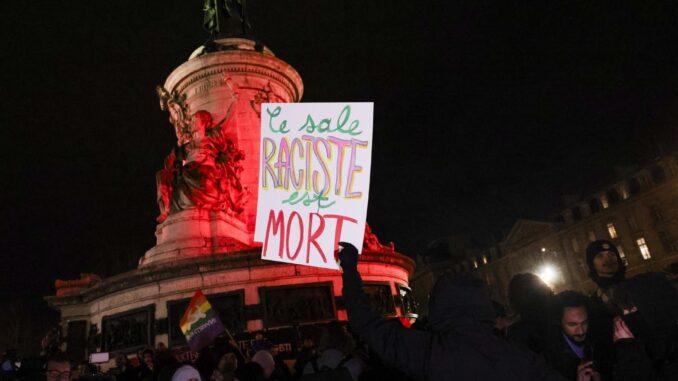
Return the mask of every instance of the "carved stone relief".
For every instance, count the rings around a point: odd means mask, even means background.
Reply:
[[[133,349],[148,346],[153,347],[154,341],[152,327],[154,320],[154,305],[126,312],[122,314],[104,317],[102,321],[102,351],[133,350]]]
[[[165,167],[156,174],[157,198],[160,211],[158,222],[163,222],[170,213],[193,208],[219,210],[237,218],[243,211],[250,194],[249,190],[241,185],[240,176],[243,169],[241,163],[244,159],[244,152],[238,149],[232,139],[226,135],[224,123],[230,118],[235,101],[235,93],[224,118],[215,123],[210,112],[199,110],[190,116],[185,102],[186,97],[175,92],[170,93],[159,85],[157,90],[160,100],[161,109],[170,111],[170,122],[174,125],[177,138],[177,143],[165,160]]]
[[[363,285],[363,290],[367,296],[370,304],[380,315],[391,316],[396,314],[394,299],[391,293],[390,285],[384,284],[367,283]]]
[[[309,322],[317,322],[335,319],[335,307],[333,301],[333,296],[330,284],[321,284],[319,285],[289,286],[269,288],[260,288],[261,298],[264,310],[264,323],[266,327],[287,326],[300,323]]]

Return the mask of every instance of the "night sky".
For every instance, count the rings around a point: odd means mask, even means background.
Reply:
[[[544,218],[559,210],[562,194],[588,192],[610,180],[613,166],[648,162],[661,151],[676,150],[678,111],[678,19],[672,6],[656,2],[486,1],[445,2],[399,1],[251,1],[247,2],[255,36],[298,71],[304,80],[306,102],[375,101],[372,177],[368,220],[382,241],[395,241],[397,250],[413,256],[423,251],[427,243],[444,235],[463,234],[484,239],[508,230],[516,218]],[[54,278],[72,278],[89,270],[106,275],[135,266],[139,257],[153,245],[156,214],[155,173],[175,141],[167,114],[159,109],[155,88],[203,42],[201,1],[176,0],[172,1],[45,1],[4,2],[0,5],[2,98],[0,102],[2,196],[0,290],[2,297],[52,295]]]

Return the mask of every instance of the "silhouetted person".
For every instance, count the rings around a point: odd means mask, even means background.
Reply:
[[[351,329],[376,353],[388,364],[419,380],[499,380],[506,381],[519,380],[523,381],[538,380],[565,380],[561,375],[549,367],[537,355],[514,346],[492,333],[495,317],[487,287],[483,281],[463,275],[456,276],[447,274],[440,277],[432,290],[429,305],[429,332],[405,328],[398,321],[390,321],[377,314],[371,307],[362,288],[362,280],[358,271],[358,251],[352,244],[342,242],[339,254],[340,264],[343,270],[343,293]]]
[[[590,312],[589,316],[591,331],[590,337],[600,358],[599,370],[604,374],[611,374],[615,353],[612,340],[613,330],[612,320],[615,315],[614,306],[611,302],[611,291],[614,286],[624,282],[626,268],[616,247],[612,242],[604,240],[598,240],[590,243],[586,250],[586,259],[589,270],[589,277],[598,286],[591,296]]]
[[[342,370],[347,374],[342,378],[357,381],[366,366],[362,359],[352,356],[355,349],[355,342],[343,325],[337,322],[333,322],[324,327],[319,341],[318,352],[318,357],[310,361],[305,367],[303,371],[304,375],[320,372],[324,370]]]
[[[119,354],[114,357],[115,367],[111,368],[108,374],[115,376],[116,381],[132,381],[136,380],[136,371],[131,365],[127,357],[123,354]]]
[[[314,341],[309,338],[304,338],[303,341],[302,347],[299,351],[296,359],[294,365],[294,379],[300,379],[304,369],[307,363],[316,357],[317,353]]]
[[[154,381],[157,375],[156,371],[154,353],[152,349],[147,349],[142,352],[141,357],[141,362],[139,371],[138,375],[138,379],[142,381]]]
[[[615,380],[625,381],[678,380],[678,293],[662,273],[648,273],[638,275],[614,287],[612,293],[612,301],[622,312],[622,316],[617,316],[614,321],[614,338],[617,357],[614,369]]]
[[[511,280],[509,284],[508,296],[511,309],[519,316],[506,330],[508,340],[524,348],[540,354],[545,348],[550,320],[549,313],[552,303],[553,293],[550,287],[540,278],[536,275],[531,273],[516,274]]]
[[[210,378],[210,381],[232,381],[236,380],[235,371],[238,367],[238,361],[237,356],[233,353],[228,352],[224,354],[220,359],[218,363],[217,367],[213,372]]]
[[[240,381],[262,381],[266,380],[263,369],[258,363],[254,362],[248,362],[240,365],[236,371],[236,378]]]

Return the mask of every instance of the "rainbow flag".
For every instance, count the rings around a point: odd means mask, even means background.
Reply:
[[[180,327],[187,340],[189,346],[192,350],[197,352],[211,343],[214,338],[225,331],[223,324],[199,288],[195,293],[189,305],[180,322]]]

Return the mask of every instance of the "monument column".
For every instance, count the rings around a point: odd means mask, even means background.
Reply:
[[[251,248],[255,225],[258,192],[260,123],[261,104],[299,102],[303,93],[303,84],[300,76],[290,65],[274,56],[270,50],[248,39],[240,38],[225,38],[214,41],[219,50],[204,54],[199,50],[186,62],[175,69],[169,76],[163,86],[158,88],[162,108],[168,110],[177,134],[177,152],[185,152],[191,142],[195,121],[194,115],[199,111],[207,111],[211,116],[212,124],[234,145],[237,170],[232,175],[237,177],[237,190],[226,196],[240,207],[208,207],[199,205],[181,210],[175,205],[168,209],[168,215],[159,217],[160,222],[156,231],[157,243],[140,261],[140,266],[183,258]],[[171,192],[177,192],[176,179],[173,179]]]

